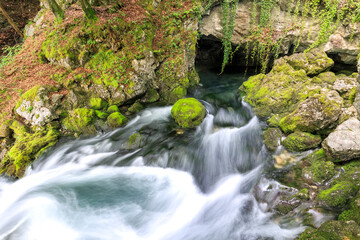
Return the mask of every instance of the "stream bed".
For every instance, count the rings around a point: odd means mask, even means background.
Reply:
[[[305,229],[297,219],[275,218],[270,206],[283,187],[274,180],[266,178],[264,173],[273,165],[272,160],[263,143],[262,136],[263,123],[252,113],[251,107],[237,97],[238,88],[247,77],[240,74],[224,74],[220,77],[215,73],[206,71],[200,73],[201,85],[192,90],[189,95],[200,100],[206,108],[207,115],[202,124],[195,129],[179,129],[170,116],[171,106],[147,108],[133,117],[126,127],[88,138],[76,139],[64,139],[54,148],[41,157],[28,169],[25,177],[15,182],[5,178],[0,178],[0,239],[13,240],[143,240],[212,240],[293,239]]]

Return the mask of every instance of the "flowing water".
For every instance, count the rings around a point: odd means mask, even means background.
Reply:
[[[219,76],[208,72],[201,75],[203,86],[193,90],[191,95],[201,100],[206,107],[208,113],[202,124],[196,129],[184,131],[178,128],[170,116],[171,106],[149,108],[136,115],[126,127],[85,139],[75,140],[65,140],[37,161],[27,172],[25,177],[14,182],[2,177],[0,184],[0,239],[19,240],[145,240],[211,240],[292,239],[305,229],[301,225],[288,221],[281,224],[279,220],[275,221],[270,206],[281,186],[273,180],[266,179],[263,174],[271,162],[263,144],[261,124],[248,105],[237,98],[237,89],[246,78],[234,74]],[[132,134],[134,140],[131,145],[128,140]]]

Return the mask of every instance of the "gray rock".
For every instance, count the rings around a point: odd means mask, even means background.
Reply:
[[[56,110],[59,106],[63,95],[57,94],[53,95],[50,102],[49,95],[51,89],[44,87],[40,87],[37,91],[34,98],[26,98],[22,100],[18,108],[15,110],[17,114],[24,118],[28,124],[30,124],[33,126],[42,126],[50,122],[55,119],[59,118],[59,116],[56,112]]]
[[[330,135],[323,141],[322,146],[325,151],[327,158],[335,162],[339,162],[346,161],[360,157],[360,121],[355,118],[351,118],[344,122],[336,128],[334,132],[330,133]]]

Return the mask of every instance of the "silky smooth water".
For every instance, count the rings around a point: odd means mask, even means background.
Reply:
[[[171,106],[146,109],[133,118],[126,127],[85,139],[73,140],[66,140],[40,158],[28,169],[25,177],[15,182],[2,178],[0,184],[0,239],[23,240],[183,240],[292,239],[305,229],[299,224],[280,224],[272,218],[273,214],[270,207],[281,186],[275,181],[265,178],[263,173],[270,161],[262,140],[261,123],[253,113],[247,104],[237,98],[237,89],[246,78],[232,74],[219,77],[215,73],[206,72],[201,75],[202,86],[192,90],[191,95],[202,101],[207,110],[207,116],[198,128],[184,131],[179,130],[170,115]],[[133,133],[141,133],[141,139],[132,145],[127,142]]]

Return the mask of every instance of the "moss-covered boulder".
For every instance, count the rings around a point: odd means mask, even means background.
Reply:
[[[46,129],[32,133],[22,132],[21,137],[18,138],[13,147],[9,150],[7,154],[0,164],[0,168],[2,172],[6,172],[9,176],[10,175],[18,177],[22,177],[28,165],[37,157],[47,149],[55,144],[58,140],[59,134],[57,130],[50,128],[51,129]]]
[[[144,107],[141,103],[137,101],[138,102],[136,102],[129,107],[128,110],[129,113],[137,113],[144,109]]]
[[[93,109],[79,108],[69,112],[69,116],[68,116],[63,120],[63,124],[67,130],[72,131],[77,133],[90,134],[94,134],[96,133],[96,129],[94,125],[93,124],[95,120],[95,112]]]
[[[299,240],[343,240],[347,239],[350,240],[354,240],[359,239],[360,233],[360,227],[357,223],[353,221],[343,222],[332,220],[322,224],[318,229],[314,229],[310,228],[305,231],[299,238]]]
[[[245,82],[242,85],[239,89],[241,95],[245,95],[245,101],[252,105],[256,114],[260,117],[265,118],[270,117],[271,114],[279,114],[293,111],[298,102],[307,98],[307,96],[311,95],[320,91],[320,88],[312,88],[309,79],[304,70],[294,70],[284,59],[280,59],[275,62],[273,69],[267,75],[263,74],[259,74],[251,77]]]
[[[108,107],[107,112],[109,114],[116,112],[119,112],[119,108],[115,105],[112,105]]]
[[[275,151],[280,145],[281,138],[283,137],[283,134],[280,129],[276,128],[269,128],[265,130],[264,133],[263,138],[264,136],[264,142],[267,148],[271,151]]]
[[[106,119],[107,118],[109,114],[98,110],[95,110],[95,113],[98,118],[102,119]]]
[[[171,110],[171,115],[175,122],[179,124],[179,126],[183,127],[184,128],[191,128],[201,124],[206,114],[206,111],[204,106],[197,100],[193,98],[184,98],[186,99],[181,99],[176,102],[173,106]]]
[[[100,110],[106,107],[107,106],[107,102],[100,98],[91,98],[90,100],[90,104],[91,108],[96,110]]]
[[[336,123],[342,111],[343,100],[340,96],[336,91],[325,91],[320,94],[317,94],[311,97],[300,103],[296,109],[293,112],[281,119],[279,125],[284,132],[288,133],[296,131],[314,132],[328,128],[333,127]]]
[[[127,118],[119,112],[115,112],[111,114],[107,117],[107,123],[108,123],[110,127],[115,128],[124,126],[127,122]]]
[[[286,147],[287,149],[291,151],[295,151],[300,152],[298,151],[303,151],[315,148],[320,144],[322,140],[320,136],[304,132],[296,131],[296,132],[289,135],[288,135],[284,141],[282,141],[282,145]]]
[[[295,70],[305,70],[307,75],[311,76],[316,75],[329,69],[334,65],[334,61],[326,55],[326,53],[318,49],[314,49],[306,53],[302,53],[294,54],[293,55],[284,57],[288,64],[292,66]]]
[[[329,188],[324,190],[320,191],[318,197],[317,195],[317,200],[321,202],[323,204],[328,207],[337,208],[343,208],[348,202],[357,192],[358,188],[354,182],[348,181],[342,181],[335,184]]]
[[[360,192],[358,192],[357,196],[353,199],[349,205],[348,209],[341,213],[338,218],[339,221],[343,221],[344,222],[353,220],[354,221],[358,224],[360,224]]]

